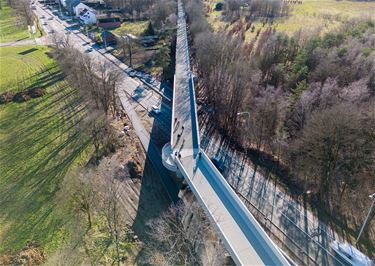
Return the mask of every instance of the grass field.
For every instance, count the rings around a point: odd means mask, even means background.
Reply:
[[[121,27],[117,28],[114,30],[113,31],[114,33],[119,34],[122,32],[127,32],[125,33],[131,34],[135,36],[141,36],[147,28],[149,21],[136,21],[134,22],[125,22],[121,24]]]
[[[76,92],[63,81],[57,67],[45,53],[48,48],[27,46],[14,48],[0,48],[1,80],[5,75],[9,82],[17,79],[18,72],[25,68],[23,75],[28,79],[28,86],[44,86],[47,92],[43,97],[32,99],[24,103],[11,103],[0,105],[0,240],[0,253],[7,251],[15,252],[23,247],[28,240],[37,241],[48,252],[52,251],[60,244],[62,233],[62,221],[56,213],[54,197],[65,174],[78,164],[86,162],[89,155],[90,148],[89,141],[83,137],[76,128],[85,110],[80,99],[76,96]],[[25,58],[20,59],[19,52],[28,51],[32,49],[38,49],[26,54]],[[8,62],[12,62],[12,68],[8,67]]]
[[[24,89],[32,85],[45,85],[47,79],[45,76],[44,80],[40,79],[41,76],[37,75],[41,70],[50,69],[52,70],[55,65],[54,60],[45,55],[49,48],[41,46],[9,46],[0,48],[0,56],[1,60],[0,65],[0,93],[7,91],[15,91]]]
[[[0,43],[26,39],[29,39],[30,37],[26,26],[18,26],[17,24],[17,20],[15,15],[15,11],[6,4],[6,1],[0,0],[2,5],[2,9],[0,9]],[[36,37],[40,37],[39,30],[37,33],[32,35],[32,38]]]
[[[317,30],[321,33],[327,32],[341,25],[346,21],[355,18],[371,17],[375,20],[375,2],[346,1],[326,0],[302,0],[302,4],[294,4],[290,5],[290,13],[287,18],[277,19],[273,23],[272,27],[276,28],[276,30],[291,35],[300,29],[305,30],[313,31]],[[208,20],[215,30],[221,29],[219,27],[224,27],[226,23],[221,20],[221,12],[214,11],[208,14]],[[253,33],[248,30],[246,37],[249,38],[254,37],[258,29],[259,29],[263,26],[261,22],[255,20],[252,25],[254,25],[255,29]],[[214,8],[216,1],[209,0],[204,2],[213,9]]]

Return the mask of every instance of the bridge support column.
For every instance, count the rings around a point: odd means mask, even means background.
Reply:
[[[172,148],[170,142],[166,143],[162,149],[162,162],[165,168],[166,168],[171,171],[177,173],[175,174],[180,175],[177,166],[174,161],[173,149]]]

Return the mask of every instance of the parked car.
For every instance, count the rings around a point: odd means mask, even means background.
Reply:
[[[46,24],[47,26],[47,21],[46,23],[45,21],[41,24],[45,26]]]
[[[41,19],[45,19],[45,16],[43,15],[40,16]]]
[[[161,113],[161,111],[160,106],[153,105],[151,109],[151,112],[155,113],[157,115]]]
[[[330,245],[331,247],[340,258],[346,262],[344,263],[355,266],[369,266],[374,265],[372,261],[365,255],[357,249],[348,243],[341,243],[337,241],[333,241]]]
[[[47,19],[49,20],[53,20],[53,17],[52,16]]]
[[[223,174],[224,173],[226,168],[224,163],[219,157],[215,156],[211,158],[212,163],[213,163],[218,170]]]
[[[94,48],[90,47],[85,50],[88,54],[89,53],[93,51],[93,49]]]
[[[128,75],[133,78],[137,75],[137,71],[133,70],[132,70],[128,72]]]

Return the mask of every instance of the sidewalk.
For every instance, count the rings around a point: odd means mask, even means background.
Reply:
[[[47,45],[47,39],[44,35],[43,37],[32,39],[21,40],[17,41],[9,42],[0,43],[0,47],[13,46],[33,45]]]

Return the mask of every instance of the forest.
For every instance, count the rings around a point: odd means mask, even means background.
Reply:
[[[251,40],[246,40],[243,33],[245,27],[227,31],[223,30],[215,32],[207,22],[205,14],[205,7],[200,0],[186,1],[195,70],[199,78],[197,86],[199,101],[202,107],[201,117],[208,116],[210,122],[231,144],[239,149],[259,156],[259,160],[268,161],[275,169],[283,169],[287,174],[288,184],[292,183],[304,191],[311,191],[312,201],[324,208],[326,212],[354,231],[358,230],[369,204],[368,195],[372,193],[375,186],[375,64],[375,25],[373,20],[364,18],[346,21],[343,25],[332,31],[320,34],[313,32],[307,35],[297,31],[291,36],[278,32],[270,25]],[[255,6],[256,1],[249,1],[250,5],[241,5],[251,10],[252,18],[265,16],[263,11],[266,4]],[[223,16],[236,14],[233,2],[240,3],[232,0],[224,2]],[[280,0],[271,2],[279,2],[272,14],[286,15],[286,10]],[[369,226],[367,232],[368,239],[375,239],[374,227]]]

